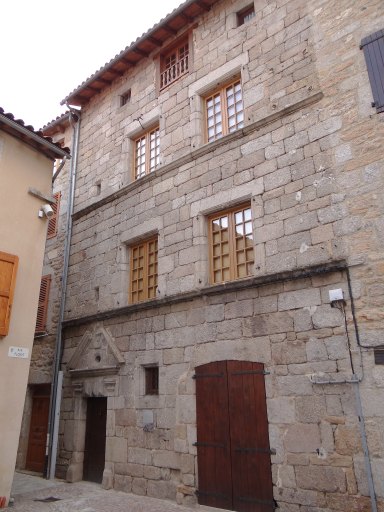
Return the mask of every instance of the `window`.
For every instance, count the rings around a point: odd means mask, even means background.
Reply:
[[[162,56],[161,60],[160,79],[160,90],[166,87],[188,72],[189,68],[189,45],[188,40],[184,40],[183,42],[166,54]]]
[[[124,106],[125,105],[131,101],[131,89],[130,89],[125,92],[125,93],[120,96],[120,106]]]
[[[135,160],[134,164],[135,174],[135,179],[138,179],[154,171],[160,163],[160,145],[159,126],[147,132],[137,139],[135,141]]]
[[[145,372],[145,394],[148,395],[158,395],[159,393],[159,369],[156,365],[151,367],[146,367],[144,368]]]
[[[381,30],[370,35],[363,39],[361,43],[360,48],[364,50],[364,54],[374,101],[372,106],[375,107],[377,112],[384,112],[384,29]]]
[[[37,317],[35,331],[36,335],[40,334],[44,334],[46,331],[46,327],[48,307],[49,293],[50,289],[51,277],[50,275],[46,275],[41,277],[41,281]]]
[[[13,302],[14,291],[16,280],[16,276],[18,264],[18,256],[13,255],[2,252],[0,252],[0,336],[7,336],[9,329],[9,325],[11,314],[11,310]]]
[[[378,365],[384,365],[384,347],[378,347],[374,349],[374,356],[375,364]]]
[[[55,203],[51,205],[53,210],[53,214],[50,218],[48,224],[47,239],[49,239],[55,237],[57,233],[58,223],[59,209],[60,205],[61,193],[58,193],[54,194]]]
[[[206,111],[206,120],[207,138],[208,142],[216,140],[243,127],[244,115],[243,108],[242,91],[240,79],[227,85],[205,99]]]
[[[209,217],[210,258],[211,268],[211,283],[218,283],[243,278],[251,275],[254,261],[253,232],[252,226],[251,209],[250,205],[244,205],[244,206],[221,212]]]
[[[254,5],[253,4],[249,6],[242,10],[237,13],[237,22],[238,26],[240,26],[246,23],[254,17],[255,15]]]
[[[158,271],[157,267],[158,263],[158,242],[156,237],[152,239],[142,242],[130,248],[130,282],[129,303],[136,303],[144,300],[151,299],[156,297]]]

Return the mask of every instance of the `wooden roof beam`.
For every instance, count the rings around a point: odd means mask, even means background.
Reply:
[[[202,9],[208,12],[209,10],[210,12],[211,7],[203,2],[204,1],[199,0],[195,0],[197,1],[195,3]]]
[[[157,39],[151,36],[148,36],[148,40],[153,44],[158,47],[161,47],[163,43]]]
[[[195,19],[189,16],[183,12],[179,14],[179,16],[186,20],[188,23],[192,23],[194,20]]]
[[[176,35],[178,31],[174,29],[167,24],[165,24],[165,25],[160,28],[162,28],[169,33],[173,35]]]
[[[132,51],[144,57],[148,57],[149,55],[148,53],[144,51],[139,48],[135,47],[137,48],[133,48]]]

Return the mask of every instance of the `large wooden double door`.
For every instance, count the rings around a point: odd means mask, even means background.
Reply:
[[[263,364],[243,361],[219,361],[196,367],[197,434],[198,474],[198,498],[200,504],[220,508],[245,512],[272,512],[276,507],[273,499],[270,454]]]

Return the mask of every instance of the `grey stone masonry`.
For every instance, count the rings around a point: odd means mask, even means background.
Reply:
[[[87,398],[98,396],[108,397],[104,486],[142,495],[157,496],[190,506],[195,505],[199,462],[196,450],[196,397],[193,376],[196,366],[215,361],[241,360],[263,363],[269,372],[265,377],[267,410],[274,498],[281,509],[291,512],[332,512],[371,509],[367,473],[359,426],[365,426],[373,481],[379,506],[383,508],[384,429],[383,365],[375,364],[373,348],[383,344],[384,269],[383,248],[383,117],[371,106],[372,94],[363,52],[358,48],[362,39],[384,27],[384,13],[381,0],[350,1],[254,0],[255,15],[239,27],[236,14],[250,4],[244,0],[220,0],[177,34],[168,36],[170,41],[108,84],[83,105],[65,318],[63,368],[65,373],[59,443],[58,474],[73,482],[82,479]],[[208,216],[244,204],[251,205],[253,260],[246,278],[213,286]],[[244,112],[243,126],[208,144],[206,137],[206,97],[240,79]],[[158,237],[158,283],[155,299],[129,305],[130,246],[150,237]],[[134,140],[156,124],[160,129],[160,165],[151,173],[134,180]],[[162,55],[189,34],[190,69],[162,91],[156,82]],[[145,394],[145,367],[159,366],[159,395]],[[342,289],[343,301],[330,304],[329,290]],[[355,386],[362,398],[364,422],[356,411]],[[118,99],[129,88],[132,100],[122,107]]]

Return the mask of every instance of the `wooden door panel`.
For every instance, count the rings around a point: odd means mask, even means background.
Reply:
[[[228,371],[229,414],[230,420],[232,468],[233,482],[233,502],[234,510],[241,512],[266,512],[274,510],[274,506],[270,462],[270,453],[263,364],[243,361],[227,361]]]
[[[48,425],[49,407],[49,396],[33,396],[30,430],[26,462],[26,469],[38,472],[43,473],[45,465],[46,447]]]
[[[101,483],[105,464],[106,429],[107,411],[107,398],[103,397],[88,398],[87,403],[86,429],[85,448],[84,458],[83,477],[84,480]]]
[[[197,425],[197,441],[199,489],[198,494],[200,504],[218,508],[232,509],[232,486],[228,408],[227,377],[226,362],[214,362],[196,368]]]

